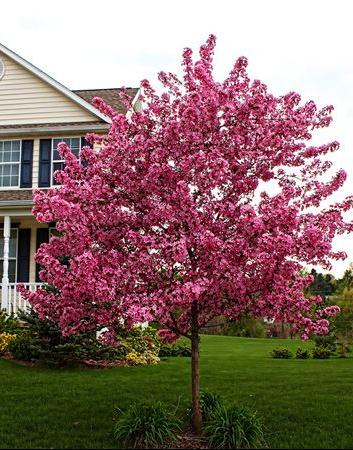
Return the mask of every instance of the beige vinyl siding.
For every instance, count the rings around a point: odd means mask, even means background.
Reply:
[[[0,81],[0,125],[30,124],[68,122],[82,122],[95,120],[98,118],[70,99],[17,63],[0,52],[0,58],[5,64],[5,72],[4,76]]]

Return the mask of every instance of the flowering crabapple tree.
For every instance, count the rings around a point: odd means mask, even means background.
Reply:
[[[199,398],[199,332],[213,318],[220,315],[235,320],[242,314],[286,321],[306,339],[310,333],[325,334],[329,328],[328,317],[340,311],[337,307],[320,308],[321,297],[306,298],[302,291],[313,280],[301,270],[308,264],[330,268],[331,261],[344,258],[345,253],[333,251],[332,242],[335,235],[352,231],[352,225],[343,216],[352,206],[352,197],[325,207],[320,204],[342,186],[347,176],[343,170],[333,173],[327,155],[340,147],[337,142],[316,146],[310,144],[313,131],[330,125],[333,106],[318,109],[313,101],[303,102],[298,94],[293,92],[278,97],[271,94],[262,82],[248,79],[246,57],[238,58],[224,82],[215,81],[212,67],[215,38],[212,34],[200,49],[200,55],[195,62],[190,48],[183,51],[183,78],[163,72],[158,75],[164,89],[158,94],[146,80],[141,83],[143,109],[128,116],[115,111],[97,97],[93,103],[112,120],[106,137],[90,134],[86,138],[100,150],[84,147],[78,160],[64,143],[59,150],[66,163],[66,168],[55,175],[61,187],[35,193],[34,214],[39,222],[55,222],[59,234],[40,247],[35,260],[42,265],[41,280],[50,287],[24,293],[39,314],[58,323],[66,335],[106,327],[105,339],[111,341],[122,319],[128,327],[145,320],[155,320],[161,324],[160,335],[171,342],[182,335],[192,341],[192,371],[193,425],[198,432],[202,425]]]

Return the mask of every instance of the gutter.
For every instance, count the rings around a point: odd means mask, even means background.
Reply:
[[[59,135],[63,132],[83,131],[87,132],[102,131],[107,131],[109,128],[109,124],[93,125],[85,125],[83,122],[82,125],[67,125],[52,127],[49,126],[41,128],[36,127],[16,128],[4,128],[3,130],[0,126],[0,135],[3,136],[38,135],[43,135],[48,133],[53,134],[57,134]]]
[[[5,207],[16,207],[20,206],[24,207],[29,206],[33,206],[33,204],[34,204],[32,200],[4,200],[0,201],[0,208]]]

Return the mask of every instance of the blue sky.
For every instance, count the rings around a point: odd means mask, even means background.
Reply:
[[[265,82],[276,95],[295,89],[306,99],[314,99],[319,105],[334,104],[336,109],[334,126],[317,139],[323,140],[338,139],[343,147],[335,159],[336,167],[344,167],[349,175],[347,183],[336,199],[353,192],[353,53],[351,47],[353,40],[353,0],[328,1],[324,0],[297,1],[264,0],[242,1],[220,0],[216,1],[200,0],[189,1],[131,0],[127,1],[113,0],[61,0],[57,2],[38,0],[13,0],[1,4],[0,42],[12,49],[71,89],[135,86],[144,78],[155,80],[155,75],[160,69],[178,72],[182,48],[189,45],[195,49],[213,32],[218,38],[215,62],[217,76],[221,78],[239,55],[248,56],[250,75]],[[349,259],[334,266],[334,271],[338,276],[353,258],[353,236],[338,238],[335,245],[348,251]]]

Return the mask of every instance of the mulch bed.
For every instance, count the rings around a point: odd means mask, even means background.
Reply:
[[[126,366],[125,362],[120,360],[111,361],[105,360],[95,361],[97,360],[82,360],[84,361],[79,361],[79,364],[89,368],[98,369],[122,367]]]
[[[8,360],[13,362],[19,365],[33,367],[37,364],[36,363],[31,361],[16,360],[13,356],[9,354],[5,354],[1,356],[1,359]]]
[[[126,365],[123,361],[115,360],[117,361],[98,360],[100,361],[92,360],[81,360],[83,361],[78,361],[71,364],[80,365],[92,369],[107,369],[111,368],[122,367]],[[28,361],[18,360],[13,357],[9,354],[5,354],[0,357],[5,360],[9,360],[17,364],[22,366],[33,367],[39,367],[45,365],[42,361]],[[60,365],[57,366],[60,367]]]
[[[177,435],[177,439],[174,443],[167,447],[169,449],[209,449],[207,442],[204,438],[196,435],[190,430],[184,432],[180,435]]]

